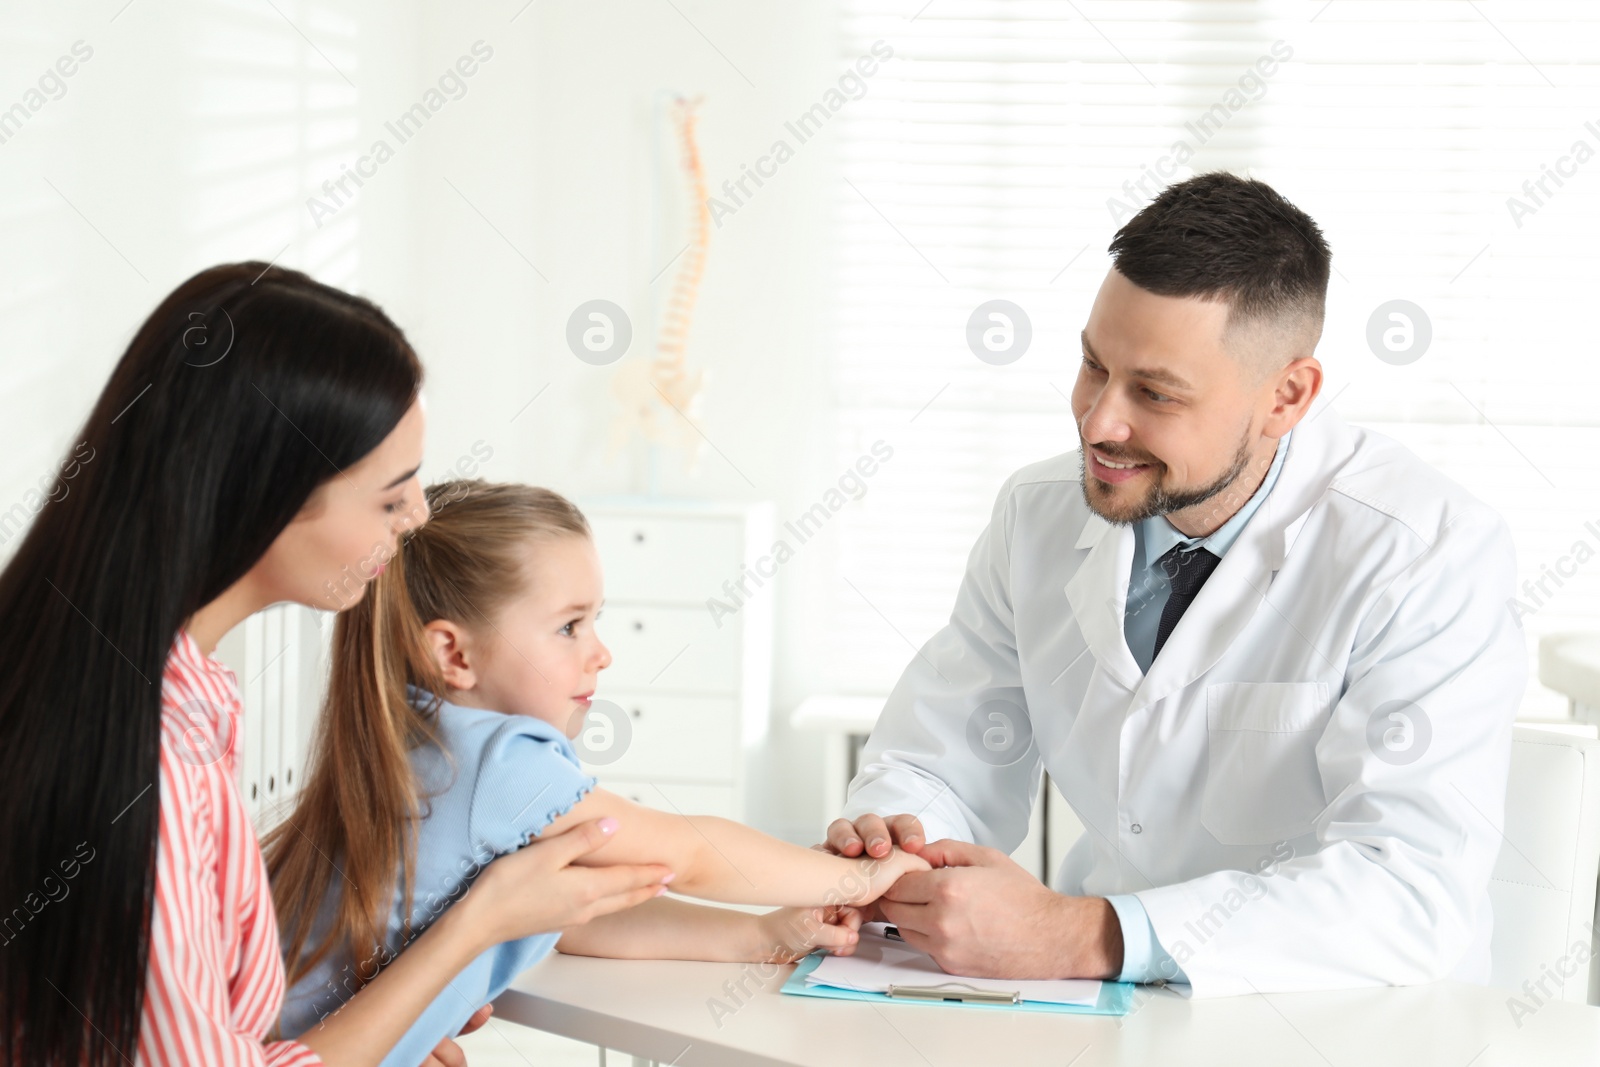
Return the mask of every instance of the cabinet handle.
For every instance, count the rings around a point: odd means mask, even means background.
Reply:
[[[634,535],[634,539],[636,543],[643,543],[645,540],[645,533],[642,531],[636,531]]]
[[[269,793],[273,791],[275,787],[275,776],[269,775],[267,786],[267,790]]]
[[[637,719],[641,717],[641,710],[638,708],[634,708],[631,713],[634,718]]]
[[[642,631],[644,627],[644,624],[642,620],[634,620],[633,626],[635,631]]]

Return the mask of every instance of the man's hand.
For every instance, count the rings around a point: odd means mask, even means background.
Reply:
[[[853,858],[864,854],[878,858],[887,856],[892,846],[897,845],[907,852],[918,853],[925,845],[924,829],[916,816],[907,814],[891,815],[887,821],[875,814],[862,815],[854,824],[843,818],[835,820],[828,828],[827,841],[824,845],[814,847],[822,851]]]
[[[841,818],[829,825],[826,843],[810,846],[815,850],[851,858],[866,855],[877,858],[887,857],[894,845],[907,852],[919,853],[925,845],[925,832],[918,818],[909,814],[891,815],[887,820],[875,814],[867,814],[854,822]],[[875,901],[862,908],[862,922],[888,921]]]
[[[905,874],[876,904],[885,920],[893,922],[906,942],[932,956],[946,972],[972,977],[1036,979],[1086,978],[1114,979],[1122,972],[1123,948],[1120,925],[1108,901],[1095,897],[1070,897],[1055,893],[998,850],[945,839],[925,846],[919,852],[935,869],[927,872]]]

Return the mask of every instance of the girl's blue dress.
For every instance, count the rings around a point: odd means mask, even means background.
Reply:
[[[570,740],[543,720],[441,703],[436,719],[442,747],[426,744],[413,751],[411,759],[424,799],[418,833],[411,918],[411,937],[417,937],[455,901],[493,858],[520,849],[592,789],[596,781],[583,772]],[[382,1061],[385,1067],[417,1067],[443,1038],[455,1036],[474,1011],[503,992],[518,974],[551,952],[560,934],[554,932],[497,945],[477,958],[451,982]],[[384,949],[358,961],[341,945],[289,990],[279,1023],[282,1038],[296,1038],[339,1009],[359,989],[358,973],[370,981],[377,965],[398,955],[407,944],[400,887],[396,887]],[[320,909],[312,939],[318,939],[331,922],[344,883],[336,877]],[[414,707],[424,707],[434,699],[426,690],[408,686],[408,697]]]

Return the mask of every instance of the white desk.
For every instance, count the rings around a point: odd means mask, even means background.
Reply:
[[[1131,1015],[1121,1018],[1005,1012],[936,1005],[887,1005],[783,996],[776,991],[794,968],[663,961],[616,961],[553,955],[522,975],[495,1003],[496,1017],[679,1067],[783,1066],[794,1067],[958,1067],[1000,1065],[1067,1067],[1118,1065],[1269,1067],[1547,1067],[1600,1063],[1600,1008],[1551,1002],[1518,1026],[1507,1010],[1508,992],[1454,983],[1309,994],[1286,994],[1192,1001],[1165,991],[1142,992]],[[715,1020],[707,1003],[713,998],[732,1004],[724,984],[742,979],[751,994],[734,1014]]]

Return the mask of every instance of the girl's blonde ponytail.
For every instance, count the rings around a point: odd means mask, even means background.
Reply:
[[[582,512],[558,494],[530,486],[457,480],[428,487],[431,520],[409,533],[400,551],[369,585],[365,597],[335,620],[328,690],[314,737],[306,779],[291,815],[263,838],[291,986],[342,943],[356,961],[357,981],[369,980],[386,959],[384,944],[397,878],[403,883],[405,914],[410,914],[417,819],[422,805],[408,753],[419,744],[436,741],[433,705],[415,710],[406,698],[408,682],[440,697],[448,691],[424,629],[427,622],[442,618],[477,630],[526,588],[525,552],[541,538],[590,535]],[[316,930],[319,907],[331,888],[339,889],[339,903],[329,929]]]
[[[376,974],[387,929],[397,871],[405,872],[405,895],[409,914],[418,795],[409,757],[410,748],[432,737],[431,708],[418,711],[405,699],[408,680],[438,694],[444,687],[405,583],[405,553],[403,549],[368,586],[366,597],[336,618],[332,644],[329,686],[312,744],[305,782],[291,815],[267,834],[263,843],[281,930],[290,985],[315,966],[342,941],[352,950],[360,982]],[[330,929],[314,930],[319,905],[337,879],[340,896]]]

